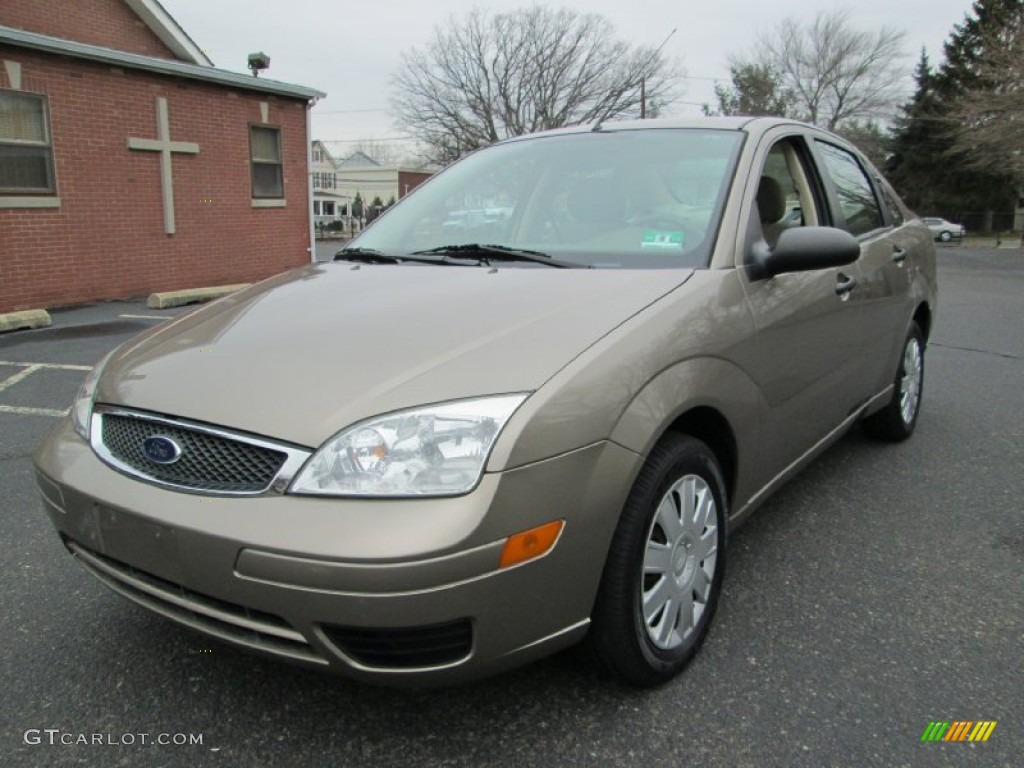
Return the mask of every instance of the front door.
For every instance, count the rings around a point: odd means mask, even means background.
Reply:
[[[862,364],[861,303],[856,296],[860,273],[856,263],[841,267],[781,274],[765,279],[754,279],[744,270],[743,281],[757,333],[747,353],[746,369],[755,377],[768,406],[758,474],[762,483],[770,480],[834,430],[855,410],[860,400]],[[825,188],[803,135],[775,137],[766,151],[755,183],[757,203],[752,210],[759,220],[760,247],[773,247],[781,233],[790,227],[831,225],[832,221]]]

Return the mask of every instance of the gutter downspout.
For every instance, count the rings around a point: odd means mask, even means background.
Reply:
[[[317,103],[317,99],[313,98],[307,102],[306,113],[306,135],[307,167],[306,171],[307,181],[307,202],[308,218],[310,263],[317,263],[317,258],[316,254],[315,229],[313,211],[312,151],[312,129],[311,124],[312,108]]]

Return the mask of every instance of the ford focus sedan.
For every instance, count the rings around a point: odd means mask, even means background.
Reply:
[[[490,674],[585,640],[611,673],[638,686],[664,683],[685,667],[708,633],[723,584],[729,530],[856,422],[877,438],[899,442],[913,433],[921,405],[924,354],[937,303],[932,234],[856,149],[835,135],[782,119],[719,118],[696,121],[619,122],[521,137],[473,153],[420,187],[339,252],[335,260],[280,275],[157,328],[117,349],[90,372],[67,419],[42,443],[34,458],[44,505],[69,553],[110,589],[170,619],[242,647],[367,681],[396,685],[450,683]]]

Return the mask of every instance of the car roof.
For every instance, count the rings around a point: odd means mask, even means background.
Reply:
[[[582,134],[590,132],[611,132],[668,129],[692,129],[741,131],[750,134],[761,134],[778,126],[791,126],[814,131],[822,135],[834,135],[821,128],[795,120],[786,118],[762,116],[715,116],[713,117],[702,117],[611,120],[587,124],[564,127],[510,138],[498,143],[513,142],[543,136],[574,134]]]

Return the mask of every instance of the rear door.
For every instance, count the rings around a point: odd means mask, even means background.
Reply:
[[[897,206],[886,206],[881,182],[873,178],[866,164],[847,148],[823,139],[815,139],[814,146],[827,186],[837,225],[844,227],[860,241],[859,282],[854,299],[863,307],[859,320],[863,354],[856,376],[859,402],[863,402],[890,384],[894,371],[892,363],[894,351],[903,341],[908,310],[910,281],[907,267],[908,245],[900,236],[897,226],[902,224],[902,217]]]

